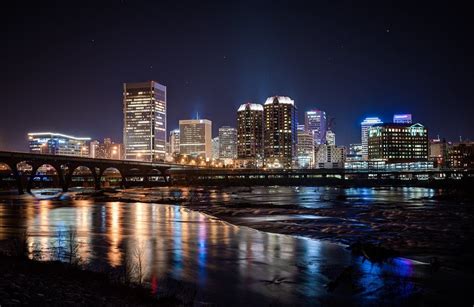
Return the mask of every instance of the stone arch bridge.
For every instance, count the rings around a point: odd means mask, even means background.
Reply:
[[[73,175],[74,171],[81,167],[89,169],[94,180],[95,188],[100,189],[102,176],[106,170],[113,169],[118,170],[122,179],[121,185],[125,186],[128,177],[141,177],[146,182],[151,177],[161,177],[165,183],[169,182],[169,178],[168,170],[174,166],[183,167],[175,164],[121,160],[95,159],[83,157],[65,156],[41,154],[0,151],[0,163],[8,166],[12,174],[15,179],[18,191],[21,195],[25,191],[30,192],[34,182],[38,169],[44,165],[49,165],[55,169],[61,188],[66,192],[71,185]],[[18,166],[25,163],[31,167],[31,172],[28,174],[19,170]]]

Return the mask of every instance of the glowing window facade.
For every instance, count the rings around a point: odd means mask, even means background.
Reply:
[[[281,168],[290,168],[295,164],[296,160],[297,128],[297,124],[296,107],[293,100],[288,97],[280,96],[268,97],[264,105],[264,158],[266,167]]]
[[[30,152],[34,153],[43,154],[89,157],[89,143],[92,139],[88,137],[75,137],[59,133],[47,132],[40,132],[38,133],[28,133],[29,147]]]
[[[167,108],[166,99],[167,94],[165,86],[153,81],[139,83],[125,83],[123,95],[124,129],[123,133],[125,152],[125,159],[149,161],[164,159],[166,151],[166,128],[167,130],[166,111]]]
[[[386,124],[376,125],[370,128],[368,132],[368,154],[369,160],[384,160],[388,162],[403,162],[426,161],[428,158],[428,133],[426,127],[418,123],[413,125],[405,124],[390,123]]]

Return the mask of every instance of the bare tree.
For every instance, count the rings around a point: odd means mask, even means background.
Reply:
[[[133,255],[135,266],[135,273],[136,281],[140,286],[143,282],[145,271],[144,254],[145,250],[143,245],[139,243],[134,249],[133,251]]]
[[[48,244],[51,246],[49,247],[50,255],[50,259],[54,261],[61,261],[62,259],[63,249],[64,235],[63,231],[59,230],[56,233],[56,238]]]
[[[66,260],[67,258],[69,264],[74,265],[79,265],[81,260],[79,251],[81,243],[78,239],[77,232],[72,226],[70,226],[66,234],[66,248],[65,252]]]

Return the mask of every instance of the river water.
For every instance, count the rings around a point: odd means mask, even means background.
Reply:
[[[182,281],[196,289],[196,302],[224,305],[259,306],[272,304],[315,305],[334,302],[364,304],[384,301],[404,303],[423,292],[429,284],[437,284],[437,280],[459,280],[459,274],[451,272],[444,272],[432,279],[428,265],[405,258],[397,258],[386,264],[375,264],[352,255],[344,246],[323,241],[262,232],[246,227],[238,227],[180,206],[138,202],[103,202],[91,200],[64,200],[38,199],[29,195],[13,199],[3,199],[0,203],[0,240],[11,238],[26,229],[30,237],[30,247],[42,250],[42,259],[47,260],[50,254],[46,251],[56,242],[59,231],[66,231],[72,226],[77,232],[78,250],[81,260],[92,266],[118,267],[137,250],[141,251],[146,280],[154,290],[161,287],[161,282],[166,278]],[[266,201],[287,203],[289,198],[297,202],[299,196],[301,205],[325,205],[321,198],[321,192],[312,188],[304,197],[296,194],[294,188],[285,188],[279,193],[271,188],[261,188],[248,193],[253,194],[254,201]],[[362,190],[355,190],[347,193],[375,201],[406,198],[406,192],[374,191],[372,197]],[[347,267],[351,272],[349,281],[345,280],[333,291],[328,291],[326,285],[337,278]],[[213,199],[237,198],[238,192],[232,191],[214,192]],[[431,190],[410,190],[418,197],[432,194]],[[332,196],[330,191],[324,195]]]

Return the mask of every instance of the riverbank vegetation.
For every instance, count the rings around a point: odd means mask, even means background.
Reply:
[[[98,305],[109,306],[150,306],[154,305],[167,306],[184,306],[193,304],[195,293],[193,288],[178,281],[168,278],[164,278],[151,285],[144,282],[147,269],[143,263],[144,250],[138,247],[132,251],[130,255],[124,255],[125,260],[122,265],[114,268],[107,267],[93,268],[80,257],[79,248],[83,243],[79,240],[75,229],[69,227],[68,231],[58,232],[53,243],[46,249],[41,249],[33,244],[30,236],[27,232],[23,232],[11,239],[0,241],[0,306],[21,305],[79,305],[94,306]]]

